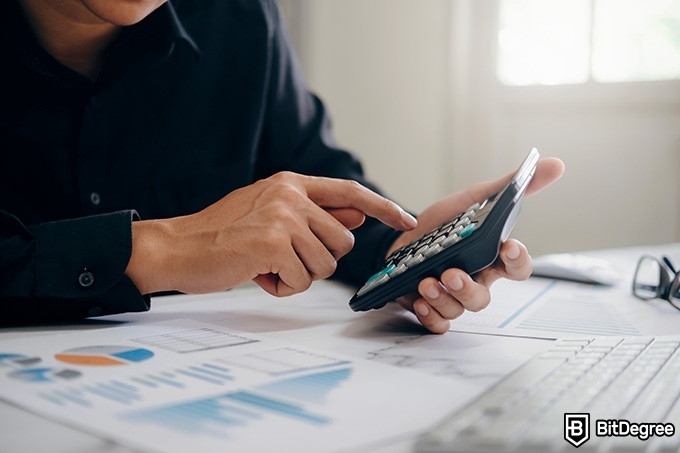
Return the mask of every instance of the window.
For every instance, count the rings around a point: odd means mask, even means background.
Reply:
[[[512,86],[574,84],[592,81],[605,83],[680,79],[680,2],[676,0],[501,0],[499,21],[497,70],[499,79],[503,84]]]

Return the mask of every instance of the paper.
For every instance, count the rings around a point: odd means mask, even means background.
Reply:
[[[645,302],[632,297],[629,289],[622,286],[614,288],[539,278],[532,278],[527,281],[519,282],[504,280],[495,283],[492,289],[492,301],[487,308],[479,312],[467,312],[452,322],[451,331],[457,331],[551,339],[573,335],[616,335],[620,336],[680,334],[680,312],[661,299]]]
[[[352,359],[286,342],[192,320],[181,319],[148,324],[143,324],[0,342],[0,394],[3,399],[32,411],[67,423],[135,449],[160,452],[213,451],[316,451],[360,450],[362,445],[373,444],[395,436],[414,436],[476,395],[471,386],[451,384],[450,380],[369,361]]]
[[[140,314],[128,314],[111,316],[106,319],[133,322],[141,320],[158,321],[171,318],[188,318],[220,325],[225,328],[238,329],[242,327],[249,331],[291,343],[306,345],[356,358],[378,362],[434,375],[449,377],[451,386],[472,385],[481,392],[516,368],[535,353],[548,347],[550,342],[528,338],[512,338],[465,334],[434,335],[423,328],[412,313],[407,312],[396,304],[389,304],[381,309],[355,313],[347,306],[354,290],[336,282],[317,281],[312,290],[282,299],[267,294],[258,287],[240,289],[227,293],[192,296],[185,295],[154,299],[151,312]]]

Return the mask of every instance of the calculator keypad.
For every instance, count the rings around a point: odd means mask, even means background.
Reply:
[[[395,251],[386,259],[384,267],[369,278],[357,292],[357,296],[361,296],[374,289],[407,270],[419,264],[469,236],[479,225],[475,220],[475,216],[482,208],[486,207],[487,201],[481,204],[476,203],[465,212],[411,243]]]

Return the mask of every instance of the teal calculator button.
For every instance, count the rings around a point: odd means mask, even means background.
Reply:
[[[390,264],[390,265],[377,272],[366,281],[366,285],[376,280],[382,276],[390,273],[394,270],[396,266],[394,264]]]
[[[459,233],[460,238],[464,238],[468,236],[475,230],[476,226],[476,224],[474,223],[472,223],[468,225]]]

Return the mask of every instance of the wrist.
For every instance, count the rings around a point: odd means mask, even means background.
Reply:
[[[173,290],[171,282],[170,248],[172,243],[170,226],[167,220],[149,220],[132,222],[132,252],[125,273],[133,282],[142,294]]]

